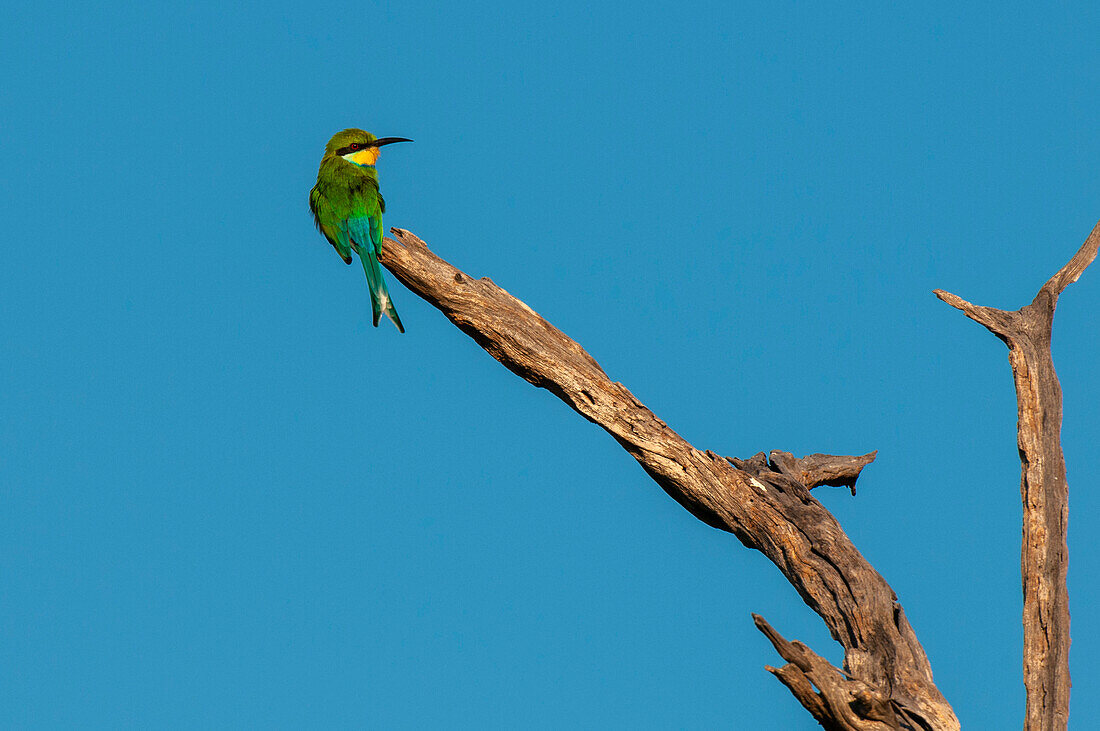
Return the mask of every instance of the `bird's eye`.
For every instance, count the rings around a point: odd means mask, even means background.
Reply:
[[[358,150],[360,147],[359,143],[353,143],[350,145],[350,149],[354,151]]]

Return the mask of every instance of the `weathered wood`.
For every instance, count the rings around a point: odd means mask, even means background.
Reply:
[[[694,448],[643,405],[622,384],[612,381],[586,351],[522,302],[487,279],[474,279],[433,254],[421,240],[405,230],[391,229],[397,240],[385,239],[380,260],[404,285],[434,306],[508,369],[536,386],[547,389],[588,420],[606,430],[668,494],[704,523],[734,534],[744,545],[762,551],[782,572],[803,599],[824,621],[845,652],[844,675],[864,686],[867,694],[852,697],[846,684],[830,684],[822,670],[818,701],[799,695],[805,687],[793,671],[775,671],[812,713],[822,707],[838,728],[884,728],[880,715],[884,702],[911,727],[933,730],[960,728],[953,711],[934,684],[928,661],[890,586],[854,547],[835,519],[810,493],[798,468],[789,475],[771,468],[766,459],[741,470],[715,453]],[[822,475],[829,470],[806,462],[807,474]],[[854,722],[879,724],[852,726]]]
[[[955,295],[936,289],[935,295],[979,323],[1008,345],[1018,402],[1018,444],[1021,461],[1021,497],[1023,505],[1023,527],[1021,565],[1024,599],[1024,678],[1027,697],[1025,731],[1053,731],[1067,728],[1070,691],[1069,663],[1070,625],[1066,579],[1068,565],[1067,532],[1068,510],[1068,488],[1060,435],[1062,416],[1062,391],[1055,371],[1050,348],[1054,314],[1059,295],[1095,260],[1100,244],[1100,222],[1070,261],[1044,284],[1032,302],[1019,310],[1009,311],[974,305]]]
[[[895,713],[896,703],[879,690],[839,670],[799,641],[788,641],[760,616],[754,614],[753,618],[756,625],[788,664],[781,669],[765,668],[780,679],[824,728],[848,731],[885,731],[889,729],[921,729]]]
[[[796,458],[788,452],[772,451],[769,456],[772,466],[779,471],[798,480],[811,489],[823,485],[849,488],[854,497],[856,493],[855,483],[863,468],[874,460],[878,450],[861,456],[841,456],[821,454],[812,454],[802,458]]]

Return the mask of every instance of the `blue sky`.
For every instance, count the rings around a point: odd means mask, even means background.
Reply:
[[[390,276],[391,291],[409,333],[373,327],[362,270],[344,266],[314,229],[305,203],[326,138],[348,125],[417,140],[386,149],[379,166],[390,225],[409,229],[470,275],[491,277],[582,343],[611,375],[699,448],[745,457],[762,450],[852,453],[880,450],[854,499],[841,489],[819,495],[897,592],[931,659],[937,682],[968,729],[1016,727],[1022,715],[1018,472],[1014,397],[1004,345],[930,294],[941,287],[981,304],[1017,308],[1078,248],[1100,216],[1098,7],[1087,2],[1046,9],[990,3],[630,3],[144,4],[40,2],[0,10],[0,215],[9,234],[0,287],[0,605],[0,725],[5,727],[410,728],[817,728],[764,666],[779,660],[748,617],[754,611],[839,663],[839,648],[770,563],[680,510],[607,435],[511,374]],[[1090,271],[1061,298],[1053,348],[1066,399],[1064,437],[1071,492],[1072,717],[1100,714],[1100,571],[1098,465],[1100,271]]]

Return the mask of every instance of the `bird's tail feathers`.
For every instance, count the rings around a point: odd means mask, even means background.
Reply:
[[[392,303],[376,253],[371,245],[358,247],[358,251],[366,276],[371,299],[373,319],[373,326],[378,327],[382,313],[387,315],[401,333],[405,332],[397,312]]]

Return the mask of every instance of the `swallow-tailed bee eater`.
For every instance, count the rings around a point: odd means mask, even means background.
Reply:
[[[317,182],[310,192],[309,203],[317,227],[347,264],[352,264],[352,250],[360,257],[367,278],[373,310],[373,325],[377,327],[382,313],[386,314],[403,334],[404,329],[390,298],[378,259],[383,237],[382,215],[385,210],[385,203],[380,191],[375,165],[379,157],[381,147],[392,143],[413,141],[405,138],[395,137],[378,138],[362,129],[350,128],[337,133],[329,140],[319,167]]]

